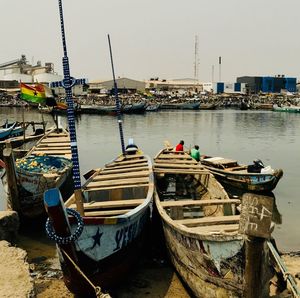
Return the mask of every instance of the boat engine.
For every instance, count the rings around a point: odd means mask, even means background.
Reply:
[[[260,159],[257,159],[253,161],[253,164],[249,165],[248,164],[247,172],[252,173],[260,173],[263,168],[265,167],[263,163]]]

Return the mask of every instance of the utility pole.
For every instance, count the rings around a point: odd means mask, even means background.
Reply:
[[[198,37],[199,36],[195,35],[195,40],[194,57],[194,74],[195,86],[198,82],[199,78],[199,66],[198,49]]]
[[[219,56],[219,82],[221,82],[221,56]]]

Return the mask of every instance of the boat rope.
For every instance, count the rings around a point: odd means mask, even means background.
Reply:
[[[92,282],[84,273],[80,268],[67,253],[64,249],[60,248],[63,254],[72,264],[79,274],[83,275],[82,276],[94,290],[97,298],[111,298],[111,296],[107,293],[103,293],[101,287],[97,286],[95,286]]]
[[[79,238],[83,231],[84,227],[84,223],[82,218],[79,213],[75,210],[74,209],[66,208],[67,213],[70,215],[74,216],[77,221],[77,226],[75,232],[69,236],[65,237],[60,236],[56,235],[55,231],[51,222],[50,218],[47,219],[45,226],[47,236],[52,240],[54,240],[57,244],[62,245],[66,245],[77,240]]]
[[[110,54],[112,70],[114,85],[115,102],[116,104],[117,116],[119,128],[120,139],[121,143],[121,147],[123,155],[125,155],[125,149],[124,136],[122,122],[120,106],[120,102],[118,96],[118,90],[116,81],[115,76],[113,60],[111,44],[110,39],[109,33],[108,35],[108,39]]]
[[[273,245],[270,241],[267,241],[267,244],[272,254],[282,273],[284,278],[290,286],[292,292],[295,298],[296,297],[300,297],[300,292],[297,286],[297,284],[293,276],[288,270],[284,262],[280,257],[277,251]]]

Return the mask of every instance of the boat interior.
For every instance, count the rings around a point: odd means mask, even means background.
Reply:
[[[153,192],[153,188],[151,163],[149,162],[148,158],[140,154],[121,156],[105,166],[104,168],[96,170],[88,180],[83,187],[84,204],[85,216],[92,217],[109,217],[122,215],[127,213],[131,210],[142,204],[148,196],[150,192]],[[66,204],[67,207],[76,208],[74,201],[71,197]]]
[[[154,168],[156,188],[157,194],[159,198],[160,205],[166,213],[175,223],[180,224],[194,231],[209,233],[223,233],[237,231],[240,217],[237,207],[242,202],[238,199],[230,199],[223,188],[207,170],[185,153],[180,153],[169,151],[165,151],[154,158]]]

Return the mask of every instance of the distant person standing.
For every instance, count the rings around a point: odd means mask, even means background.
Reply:
[[[190,154],[192,158],[196,160],[196,161],[200,161],[200,155],[199,146],[197,145],[196,144],[192,150],[191,149],[191,154]]]
[[[183,148],[184,142],[182,139],[179,143],[180,144],[177,144],[176,148],[175,146],[175,151],[184,151],[184,146]]]

